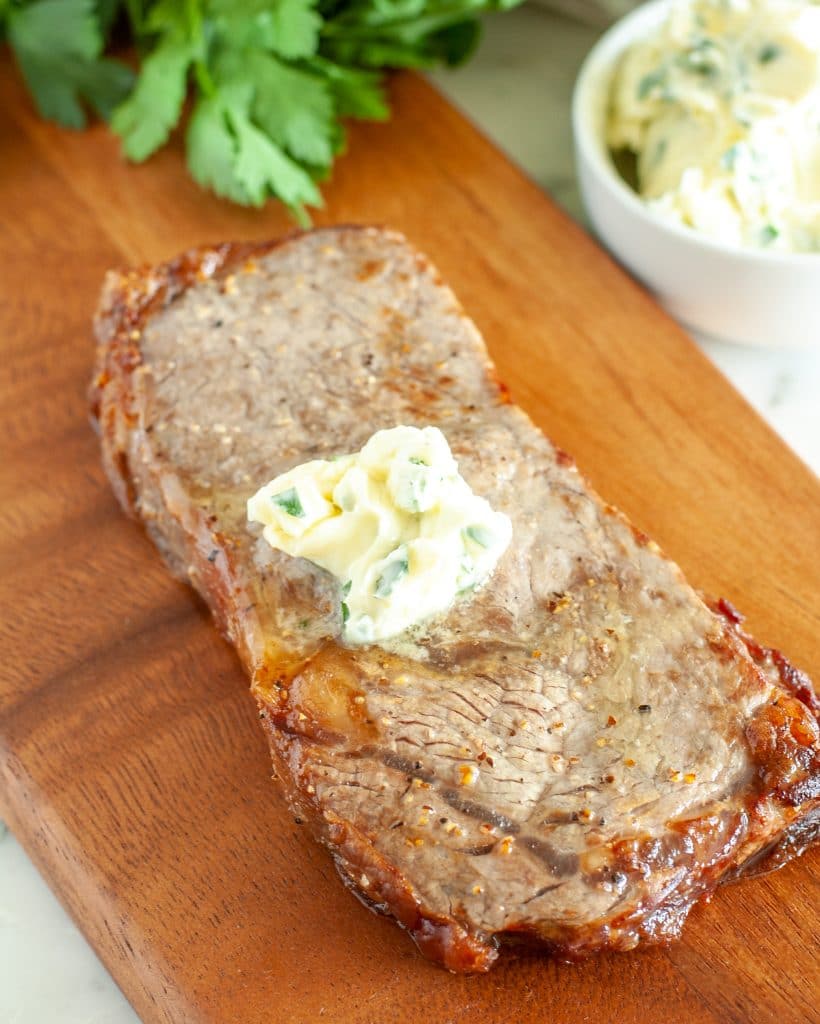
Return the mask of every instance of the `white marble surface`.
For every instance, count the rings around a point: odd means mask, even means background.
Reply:
[[[574,215],[581,215],[572,169],[569,111],[569,99],[575,72],[595,33],[535,8],[523,8],[490,22],[482,48],[473,63],[457,72],[437,73],[435,81]],[[137,1017],[11,835],[0,826],[0,1024],[136,1024]],[[814,352],[765,351],[703,341],[703,348],[748,400],[816,471],[820,468],[820,347]]]
[[[0,1023],[5,1024],[138,1024],[137,1016],[73,923],[61,907],[11,834],[0,823]]]

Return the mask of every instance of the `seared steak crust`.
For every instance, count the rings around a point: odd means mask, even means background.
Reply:
[[[108,275],[96,321],[97,367],[91,396],[107,471],[123,507],[142,520],[174,572],[198,589],[247,668],[279,776],[291,805],[329,848],[345,882],[367,903],[397,918],[425,953],[454,970],[486,970],[496,958],[498,939],[524,937],[571,956],[676,937],[693,902],[748,866],[788,859],[816,838],[820,800],[820,748],[814,691],[786,661],[747,637],[730,605],[707,606],[655,544],[596,496],[565,454],[556,449],[505,396],[476,330],[430,264],[393,231],[347,228],[314,232],[269,245],[226,245],[194,251],[160,267]],[[357,449],[376,430],[400,424],[437,425],[445,432],[468,484],[514,520],[514,538],[489,584],[389,648],[342,645],[339,584],[312,564],[271,550],[245,519],[245,500],[263,483],[299,462]]]

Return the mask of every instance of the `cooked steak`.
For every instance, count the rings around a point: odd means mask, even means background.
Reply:
[[[277,772],[292,808],[330,849],[343,880],[368,904],[397,918],[425,954],[455,971],[487,970],[502,939],[528,938],[570,957],[675,938],[692,904],[729,876],[795,855],[815,838],[820,824],[820,746],[812,686],[779,655],[753,643],[728,604],[708,607],[656,545],[596,495],[571,462],[506,397],[475,328],[429,263],[393,231],[347,228],[310,233],[269,245],[229,245],[196,251],[156,268],[108,275],[97,319],[98,363],[92,394],[108,474],[123,506],[143,522],[173,571],[199,590],[248,671]],[[341,643],[340,584],[320,568],[272,549],[246,521],[246,500],[262,483],[304,460],[357,450],[375,430],[400,424],[438,426],[445,432],[467,483],[513,520],[513,539],[488,585],[388,645],[350,647]]]

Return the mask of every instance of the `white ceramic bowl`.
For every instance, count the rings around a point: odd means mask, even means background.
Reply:
[[[820,255],[760,251],[721,244],[656,216],[617,172],[605,142],[605,120],[611,82],[619,57],[631,43],[652,33],[668,11],[669,0],[654,0],[623,18],[601,37],[586,59],[576,83],[573,100],[573,129],[581,194],[591,222],[605,245],[634,275],[653,291],[667,310],[685,325],[723,340],[776,347],[820,345]]]

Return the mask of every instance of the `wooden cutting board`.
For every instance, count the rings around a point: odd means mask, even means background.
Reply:
[[[805,1024],[818,1018],[818,851],[772,876],[728,888],[692,914],[682,942],[668,949],[604,956],[575,967],[534,955],[504,961],[487,977],[454,977],[424,961],[397,926],[368,912],[340,884],[328,858],[292,820],[270,776],[267,751],[239,665],[193,594],[171,579],[139,527],[120,514],[101,471],[83,397],[91,366],[90,314],[106,267],[162,259],[196,243],[232,238],[267,238],[290,228],[279,208],[245,212],[210,197],[188,181],[176,146],[140,168],[125,165],[103,127],[74,135],[38,121],[8,67],[0,69],[0,211],[0,498],[0,766],[0,810],[145,1021],[184,1024],[412,1024],[556,1022]],[[407,75],[394,81],[395,118],[388,126],[358,125],[329,187],[320,223],[381,222],[397,226],[434,259],[480,327],[514,397],[559,444],[573,452],[595,486],[678,559],[694,583],[741,606],[757,636],[779,646],[819,679],[820,485],[758,418],[697,349],[590,239],[423,81]]]

